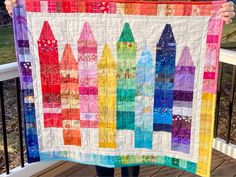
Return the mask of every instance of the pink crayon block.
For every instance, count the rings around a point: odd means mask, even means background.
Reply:
[[[215,81],[215,80],[214,80],[207,79],[203,80],[203,91],[209,93],[214,93],[215,95],[216,91],[217,85]]]
[[[204,79],[215,79],[215,72],[204,72]]]
[[[80,87],[79,90],[80,95],[97,95],[98,93],[98,88],[96,87]],[[95,100],[96,102],[98,101],[96,100]]]
[[[80,109],[81,113],[97,113],[98,111],[98,106],[96,100],[97,100],[97,96],[93,95],[81,95],[80,105]],[[80,116],[83,117],[83,115]]]
[[[94,121],[84,120],[82,121],[81,119],[81,125],[80,123],[81,128],[98,128],[98,121]]]
[[[81,127],[92,128],[97,127],[98,121],[98,101],[97,97],[98,93],[97,74],[97,44],[93,35],[92,30],[88,22],[85,22],[79,39],[77,44],[78,46],[78,59],[79,71],[78,75],[79,79],[79,91],[80,95]],[[91,116],[91,113],[93,113],[93,116]]]
[[[207,38],[207,43],[218,43],[219,35],[208,35]]]

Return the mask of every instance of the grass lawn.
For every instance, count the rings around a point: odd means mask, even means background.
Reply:
[[[13,33],[13,29],[10,25],[10,27],[1,27],[0,30],[0,64],[10,63],[11,62],[15,62],[16,60],[14,44]]]

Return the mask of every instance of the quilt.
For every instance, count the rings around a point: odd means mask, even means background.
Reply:
[[[209,176],[212,150],[213,130],[220,42],[222,27],[222,22],[219,9],[224,1],[159,1],[105,0],[18,0],[17,6],[14,10],[14,27],[16,51],[20,75],[23,111],[28,162],[55,160],[65,160],[94,165],[109,167],[119,167],[139,165],[162,165],[177,168],[203,176]]]

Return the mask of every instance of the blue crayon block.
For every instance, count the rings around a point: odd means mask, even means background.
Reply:
[[[160,64],[156,65],[156,74],[160,73],[161,74],[174,74],[175,66],[167,66],[159,65]]]
[[[162,90],[156,89],[155,91],[154,104],[154,108],[168,108],[172,109],[173,107],[173,90]]]
[[[149,131],[145,131],[141,128],[137,127],[135,127],[135,148],[143,148],[152,149],[152,129]]]
[[[154,123],[153,127],[153,131],[158,131],[171,132],[172,128],[172,125],[166,124],[158,124]]]
[[[167,124],[172,125],[172,113],[168,113],[154,112],[154,123],[161,124]]]
[[[160,82],[156,82],[155,85],[155,89],[158,90],[173,90],[174,88],[174,83],[170,83]]]

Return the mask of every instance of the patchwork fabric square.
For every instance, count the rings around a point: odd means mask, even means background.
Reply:
[[[136,165],[164,165],[182,169],[192,173],[209,177],[212,147],[214,117],[220,41],[222,28],[222,22],[219,10],[224,1],[169,1],[97,0],[18,0],[18,4],[14,11],[14,22],[15,42],[20,74],[22,92],[22,98],[28,161],[29,163],[48,160],[66,160],[108,167],[120,167]]]

